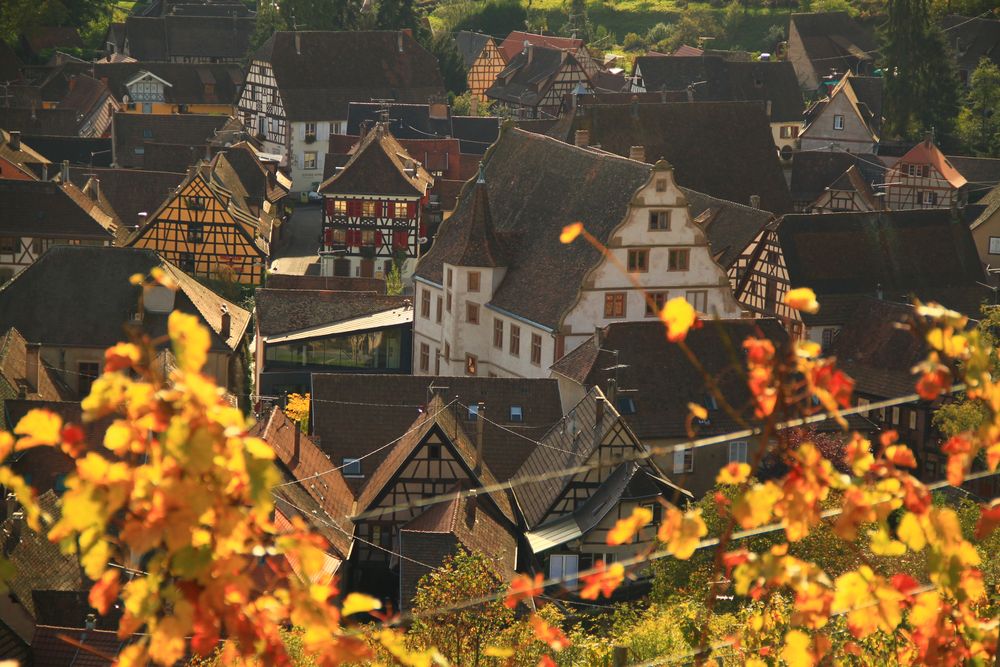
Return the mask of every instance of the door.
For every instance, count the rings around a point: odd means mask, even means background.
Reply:
[[[360,262],[360,276],[366,278],[370,278],[374,277],[374,271],[375,261],[371,259],[362,259]]]

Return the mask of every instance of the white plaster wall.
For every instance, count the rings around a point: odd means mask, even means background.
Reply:
[[[872,153],[875,146],[869,131],[857,114],[845,93],[842,91],[835,95],[820,115],[802,132],[801,150],[829,150],[830,144],[837,144],[840,149],[856,153]],[[834,115],[844,115],[844,130],[834,130]]]

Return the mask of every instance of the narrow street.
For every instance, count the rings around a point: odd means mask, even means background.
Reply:
[[[286,224],[281,237],[276,243],[271,258],[271,272],[276,273],[298,275],[319,275],[318,247],[322,224],[321,207],[317,204],[304,204],[298,203],[292,216]]]

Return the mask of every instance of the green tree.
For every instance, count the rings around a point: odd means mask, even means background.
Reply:
[[[83,31],[89,23],[110,15],[112,8],[106,0],[3,0],[0,4],[0,38],[12,44],[21,33],[38,26],[75,26]]]
[[[456,554],[448,557],[440,568],[424,576],[419,582],[413,604],[413,609],[418,618],[411,627],[410,638],[422,647],[435,647],[453,664],[474,666],[482,663],[485,649],[494,645],[501,645],[501,639],[516,621],[514,611],[506,607],[500,599],[429,618],[420,618],[420,612],[447,607],[459,600],[474,599],[500,593],[506,589],[506,583],[489,557],[477,552],[469,552],[460,548]]]
[[[995,112],[1000,102],[1000,68],[984,56],[971,76],[971,84],[966,103],[960,111],[957,123],[957,135],[966,148],[979,156],[996,157],[1000,151],[1000,117]]]
[[[276,2],[263,2],[258,10],[254,33],[251,38],[251,42],[249,51],[251,55],[276,32],[287,30],[289,26],[281,12],[280,8]]]
[[[885,134],[915,140],[931,129],[936,131],[939,143],[947,146],[958,112],[959,84],[954,64],[943,34],[932,20],[930,12],[930,0],[888,0],[888,20],[881,34],[885,76],[884,125]]]
[[[490,0],[483,6],[481,10],[468,16],[455,26],[455,31],[466,30],[481,32],[485,34],[502,36],[508,34],[512,31],[525,29],[528,16],[526,9],[518,0]]]
[[[954,400],[943,405],[932,416],[932,425],[947,437],[977,428],[990,418],[990,411],[987,405],[980,400],[969,399],[963,392],[955,395]],[[1000,361],[997,357],[996,349],[1000,339],[1000,308],[993,306],[982,306],[980,318],[975,327],[976,334],[992,347],[991,374],[995,377],[1000,375]]]
[[[360,28],[362,0],[281,0],[279,4],[281,17],[288,29],[307,30],[350,30]]]
[[[423,45],[436,57],[444,82],[446,90],[453,94],[458,95],[467,90],[467,80],[464,62],[453,37],[447,32],[442,31],[433,35]]]
[[[403,290],[403,285],[400,273],[399,265],[394,261],[390,270],[386,277],[386,294],[390,296],[396,296],[402,294]]]
[[[396,30],[408,28],[418,32],[424,30],[423,26],[413,0],[379,0],[375,16],[377,27],[383,30]]]

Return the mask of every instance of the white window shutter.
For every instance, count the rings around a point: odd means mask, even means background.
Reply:
[[[674,451],[673,458],[673,472],[676,474],[680,474],[685,472],[685,449],[678,449]]]

